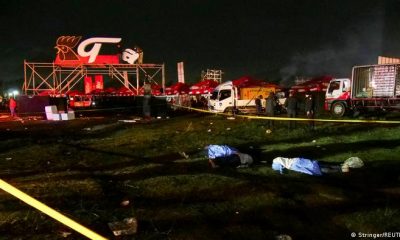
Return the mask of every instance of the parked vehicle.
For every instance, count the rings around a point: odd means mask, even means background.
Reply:
[[[340,79],[332,79],[326,91],[325,110],[331,111],[332,116],[341,117],[350,112],[358,114],[364,112],[373,112],[378,113],[400,109],[400,64],[383,64],[377,65],[357,66],[353,67],[351,80],[346,78]]]
[[[256,112],[256,106],[255,99],[261,95],[265,98],[269,95],[270,92],[276,92],[280,90],[279,86],[275,84],[269,84],[265,82],[258,80],[253,79],[249,77],[243,77],[237,80],[229,81],[225,82],[217,86],[214,90],[209,100],[208,106],[210,111],[215,112],[223,112],[238,111],[244,113]]]

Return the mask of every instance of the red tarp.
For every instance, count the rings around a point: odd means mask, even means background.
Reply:
[[[188,94],[190,89],[190,86],[184,83],[178,82],[170,86],[165,88],[165,94],[168,95],[184,94]]]
[[[292,91],[299,92],[325,92],[329,84],[329,82],[334,78],[330,76],[323,76],[321,77],[317,77],[300,84],[293,86],[289,89]]]
[[[207,79],[197,83],[190,87],[189,95],[190,94],[207,94],[212,93],[215,87],[219,85],[219,82],[218,82],[214,80]]]

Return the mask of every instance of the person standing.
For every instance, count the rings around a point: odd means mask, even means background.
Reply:
[[[272,92],[271,91],[266,99],[266,108],[265,106],[266,116],[269,117],[274,117],[275,113],[276,103],[275,94]],[[274,124],[273,120],[268,120],[268,128],[271,129],[272,129]]]
[[[17,103],[15,99],[13,98],[15,97],[10,97],[9,102],[9,106],[11,117],[16,117],[16,110],[15,112],[17,105]]]
[[[257,115],[260,115],[262,112],[262,101],[261,103],[263,96],[261,95],[259,95],[259,97],[255,99],[255,100]]]
[[[291,93],[290,91],[289,96],[285,101],[284,105],[287,111],[287,114],[289,118],[296,118],[297,112],[297,107],[298,103],[297,99],[294,95],[292,91]],[[289,120],[288,125],[289,130],[293,129],[295,126],[296,125],[294,120]]]
[[[143,115],[145,120],[150,120],[151,118],[151,87],[150,83],[146,80],[143,87],[144,88],[143,105]]]
[[[315,124],[313,120],[311,119],[314,119],[314,115],[315,111],[314,107],[315,105],[313,97],[310,93],[306,93],[305,98],[305,112],[309,121],[309,128],[310,130],[314,130],[315,126]]]

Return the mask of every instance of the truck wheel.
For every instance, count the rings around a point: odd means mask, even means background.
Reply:
[[[345,107],[344,103],[340,102],[337,102],[333,104],[331,110],[332,115],[336,117],[343,117],[346,111],[346,107]]]
[[[231,107],[227,107],[226,109],[225,107],[224,113],[232,113],[233,108]]]

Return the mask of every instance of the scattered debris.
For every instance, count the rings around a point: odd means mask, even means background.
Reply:
[[[108,225],[111,230],[115,236],[128,235],[135,234],[137,231],[137,222],[136,218],[126,218],[122,220],[124,221],[118,222],[116,222],[108,223]]]
[[[126,198],[122,200],[120,204],[122,207],[127,207],[130,203],[129,199]]]
[[[248,168],[250,166],[246,165],[238,165],[240,166],[235,167],[239,169],[240,168]]]
[[[228,131],[230,131],[232,129],[228,127],[228,128],[225,129]]]
[[[161,119],[162,117],[161,116],[157,116],[157,119]]]
[[[210,125],[213,125],[213,122],[210,122]]]
[[[190,158],[188,157],[190,156],[185,153],[185,152],[180,152],[178,153],[186,159]]]
[[[273,132],[269,129],[267,129],[266,132],[268,134],[272,133]]]
[[[276,238],[276,240],[292,240],[292,239],[289,235],[281,234],[283,235],[278,235]]]
[[[12,160],[12,158],[10,157],[5,158],[6,161]]]
[[[211,129],[208,129],[208,132],[211,132]]]
[[[65,238],[66,238],[73,233],[65,231],[60,231],[60,235]]]
[[[187,132],[193,130],[192,123],[191,121],[186,128],[185,132]]]
[[[313,143],[316,143],[316,140],[312,140]]]
[[[227,120],[235,120],[235,117],[227,117]]]
[[[119,120],[120,122],[131,123],[136,123],[136,120]]]
[[[82,129],[86,131],[91,131],[91,128],[89,127]]]

